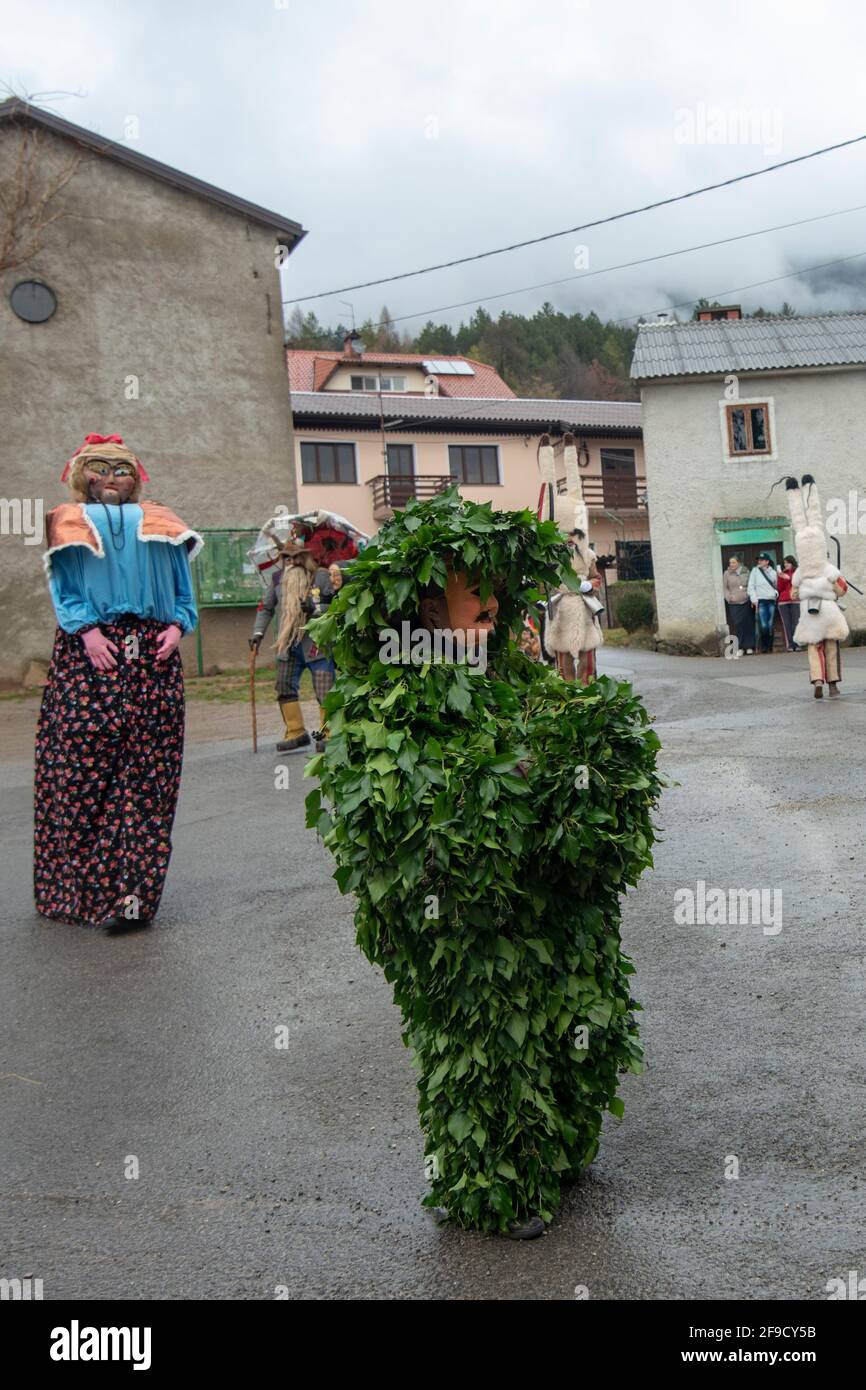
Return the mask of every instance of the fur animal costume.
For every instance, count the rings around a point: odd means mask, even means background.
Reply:
[[[584,685],[595,677],[595,650],[603,644],[603,633],[593,608],[595,585],[591,582],[599,578],[595,555],[588,543],[588,511],[583,496],[574,437],[568,433],[564,437],[564,455],[567,489],[565,494],[556,494],[554,451],[548,435],[542,437],[539,453],[539,464],[542,481],[553,500],[553,518],[562,532],[568,537],[574,574],[582,581],[580,594],[561,585],[550,602],[544,636],[545,647],[549,655],[556,658],[560,674],[568,680],[580,679]]]
[[[820,500],[815,480],[808,474],[802,477],[802,488],[793,477],[786,478],[786,489],[793,526],[798,566],[792,577],[791,599],[800,602],[800,618],[794,633],[794,642],[808,647],[810,676],[817,699],[823,695],[823,683],[828,682],[830,696],[838,696],[837,682],[840,678],[839,643],[849,636],[849,627],[837,601],[848,587],[839,570],[829,562],[826,536]]]

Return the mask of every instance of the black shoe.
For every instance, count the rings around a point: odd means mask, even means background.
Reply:
[[[153,918],[149,917],[127,918],[122,915],[118,915],[103,924],[108,934],[113,935],[119,935],[148,927],[152,924]]]
[[[298,751],[304,748],[312,746],[312,741],[308,732],[305,731],[304,734],[293,739],[279,741],[276,746],[276,750],[280,752],[289,752]]]
[[[515,1221],[510,1223],[507,1234],[510,1239],[517,1240],[529,1240],[537,1238],[543,1235],[545,1230],[544,1222],[537,1215],[522,1221]]]
[[[823,685],[820,683],[814,683],[814,699],[823,699]]]

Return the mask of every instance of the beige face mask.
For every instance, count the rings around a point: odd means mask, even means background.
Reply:
[[[110,461],[96,458],[87,459],[83,470],[88,492],[88,499],[108,505],[120,505],[129,501],[138,484],[138,478],[134,464],[123,460]]]
[[[111,504],[138,500],[141,490],[141,480],[136,459],[126,447],[108,444],[98,448],[93,446],[76,456],[72,464],[69,479],[69,486],[74,497],[80,502],[101,501]]]

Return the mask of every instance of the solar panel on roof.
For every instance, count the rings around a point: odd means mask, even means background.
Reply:
[[[474,369],[468,363],[436,359],[432,359],[423,362],[424,369],[429,373],[440,375],[474,375]]]

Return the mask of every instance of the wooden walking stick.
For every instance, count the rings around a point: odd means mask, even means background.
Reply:
[[[252,728],[253,752],[257,754],[257,727],[255,681],[256,675],[256,663],[258,648],[258,642],[251,645],[249,663],[250,685],[250,693]]]

